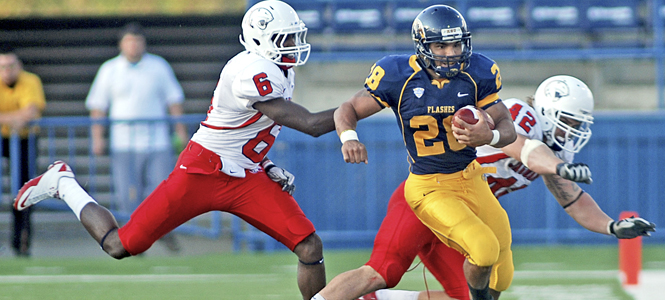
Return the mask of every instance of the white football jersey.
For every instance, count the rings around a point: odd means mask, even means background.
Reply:
[[[192,137],[192,141],[196,142],[219,155],[224,162],[232,162],[245,169],[251,170],[256,169],[273,144],[281,129],[281,125],[277,124],[272,120],[253,107],[253,103],[279,98],[283,98],[290,101],[293,96],[295,71],[291,68],[284,72],[274,63],[255,54],[243,51],[230,60],[223,69],[216,87],[213,96],[206,118]]]
[[[527,168],[518,160],[508,156],[498,148],[486,145],[477,148],[477,161],[487,167],[496,167],[497,173],[487,173],[487,180],[490,187],[497,198],[512,191],[527,187],[532,181],[540,176]],[[543,132],[538,122],[535,110],[524,101],[515,98],[512,98],[501,101],[511,113],[516,133],[531,139],[543,140]],[[566,162],[572,162],[574,154],[567,151],[562,150],[555,151],[555,155]]]

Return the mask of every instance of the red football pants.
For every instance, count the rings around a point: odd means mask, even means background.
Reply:
[[[463,271],[463,264],[465,257],[460,253],[442,243],[416,216],[406,201],[404,195],[404,181],[392,194],[388,207],[388,211],[375,238],[374,247],[370,259],[366,264],[378,272],[386,280],[387,288],[391,288],[398,284],[404,273],[409,269],[417,254],[428,269],[441,284],[449,296],[462,300],[469,300],[469,293],[467,283]]]
[[[124,247],[130,254],[134,255],[144,252],[157,240],[180,225],[193,218],[204,213],[217,210],[231,213],[241,218],[253,226],[274,238],[293,251],[296,245],[315,231],[313,224],[308,220],[293,197],[282,190],[280,185],[274,182],[261,170],[254,173],[246,171],[246,178],[231,177],[221,172],[221,160],[215,153],[190,140],[186,148],[181,154],[172,173],[146,198],[132,214],[129,222],[118,230],[120,239]]]

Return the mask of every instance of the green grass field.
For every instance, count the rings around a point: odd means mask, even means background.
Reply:
[[[285,251],[271,254],[221,254],[181,257],[139,257],[116,261],[110,258],[46,258],[20,259],[6,258],[0,259],[0,299],[95,299],[99,300],[116,299],[300,299],[295,278],[296,256]],[[533,247],[519,246],[514,248],[516,276],[510,289],[500,299],[631,299],[618,282],[617,267],[617,248],[610,246],[564,247]],[[370,251],[343,251],[331,250],[325,252],[328,280],[338,273],[361,266],[367,259]],[[645,246],[643,252],[644,269],[665,268],[665,245],[659,246]],[[425,288],[422,265],[404,276],[397,288],[417,290]],[[429,289],[441,289],[432,276],[426,275]]]

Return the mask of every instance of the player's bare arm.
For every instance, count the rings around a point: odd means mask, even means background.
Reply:
[[[516,141],[501,149],[504,153],[521,162],[532,171],[542,175],[558,175],[565,179],[577,182],[592,183],[591,172],[588,166],[582,163],[566,163],[555,155],[545,144],[538,140],[530,139],[518,133]]]
[[[591,196],[585,192],[574,182],[562,178],[556,175],[544,175],[543,180],[550,191],[565,210],[575,221],[588,230],[602,234],[613,235],[619,238],[633,238],[639,236],[650,236],[649,232],[655,231],[656,225],[642,218],[629,218],[616,222],[606,214],[602,210]]]
[[[317,137],[334,130],[335,126],[333,119],[334,108],[316,113],[312,113],[302,106],[293,102],[281,98],[277,98],[268,101],[258,102],[254,104],[254,108],[258,110],[265,115],[279,124],[294,129],[312,136]]]
[[[335,117],[335,125],[338,135],[345,130],[355,130],[358,121],[379,112],[382,108],[374,99],[366,89],[362,88],[348,100],[340,105],[335,112],[334,119]]]
[[[516,134],[511,115],[507,108],[503,105],[496,104],[486,109],[486,111],[494,121],[495,125],[495,130],[498,130],[500,135],[499,141],[492,146],[499,147],[499,148],[510,144],[514,142],[516,138],[517,134]]]
[[[365,146],[359,141],[355,130],[358,121],[379,112],[382,108],[374,99],[367,90],[363,89],[355,94],[352,98],[341,104],[339,108],[335,111],[334,116],[335,126],[338,134],[343,143],[342,150],[344,161],[350,163],[368,163],[367,152]]]
[[[577,184],[571,181],[564,179],[557,175],[543,175],[544,182],[550,191],[559,203],[561,205],[564,207],[568,205],[577,199],[583,191]]]
[[[543,143],[537,143],[533,146],[527,144],[529,143],[533,143],[529,138],[518,133],[517,136],[516,141],[500,149],[504,152],[504,153],[528,166],[529,169],[541,175],[549,175],[556,174],[557,165],[564,162],[560,158],[556,157],[549,147],[548,147]]]
[[[576,183],[569,180],[564,179],[557,175],[544,175],[543,179],[546,185],[557,201],[574,220],[585,228],[591,231],[604,234],[609,234],[607,227],[608,222],[612,221],[612,218],[605,214],[592,197],[581,189]]]

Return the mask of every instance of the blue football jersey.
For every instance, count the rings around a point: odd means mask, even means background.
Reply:
[[[415,174],[454,173],[462,170],[477,157],[475,148],[463,146],[453,136],[451,128],[451,119],[457,110],[467,105],[473,105],[485,109],[500,102],[498,93],[501,88],[501,79],[499,69],[495,62],[482,54],[474,53],[466,63],[467,67],[454,78],[432,79],[417,61],[417,55],[393,55],[384,57],[373,66],[364,86],[382,107],[390,107],[396,116],[407,151],[410,171]]]

